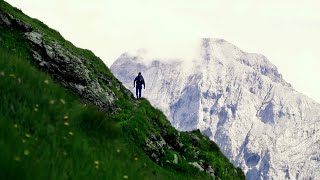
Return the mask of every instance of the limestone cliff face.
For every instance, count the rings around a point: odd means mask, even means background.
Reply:
[[[222,39],[202,39],[199,50],[192,64],[185,65],[184,59],[175,62],[156,59],[151,62],[145,63],[145,56],[138,54],[124,54],[115,61],[111,68],[113,72],[128,88],[132,87],[132,80],[140,70],[143,74],[147,85],[144,95],[155,106],[161,109],[166,115],[173,126],[182,131],[187,131],[199,129],[212,140],[217,143],[226,156],[237,166],[241,166],[246,175],[246,179],[317,179],[320,175],[319,151],[320,133],[320,105],[304,95],[296,92],[290,84],[283,79],[276,67],[262,55],[247,53]]]
[[[80,53],[75,53],[65,47],[59,42],[53,39],[49,39],[44,33],[37,29],[32,28],[32,26],[20,20],[15,18],[11,15],[0,10],[0,26],[6,27],[23,33],[25,38],[30,45],[34,62],[42,69],[46,71],[66,87],[73,90],[86,100],[93,103],[103,110],[115,110],[115,104],[116,96],[112,90],[110,89],[112,81],[110,77],[96,70],[92,65],[94,60],[78,55]],[[126,91],[119,81],[115,86],[119,89]]]

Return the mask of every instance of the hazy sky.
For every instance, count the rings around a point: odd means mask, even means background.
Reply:
[[[84,0],[5,0],[13,5],[21,9],[30,16],[37,18],[58,31],[67,39],[79,47],[89,49],[104,60],[109,67],[124,51],[132,51],[142,48],[150,49],[155,55],[178,56],[186,56],[192,50],[195,39],[206,37],[222,38],[232,43],[245,51],[263,54],[278,67],[285,79],[293,85],[296,90],[303,93],[320,103],[320,10],[320,0],[314,0],[179,0],[96,0],[92,1]]]

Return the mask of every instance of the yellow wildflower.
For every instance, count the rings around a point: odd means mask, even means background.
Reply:
[[[95,165],[99,165],[99,161],[97,160],[95,161],[94,162]]]
[[[32,137],[31,136],[31,135],[27,133],[24,135],[28,138]]]
[[[69,134],[71,136],[75,135],[74,134],[74,133],[70,131]]]
[[[25,149],[27,150],[24,150],[24,155],[27,156],[30,154],[29,150]]]
[[[65,115],[64,118],[66,120],[70,117],[67,115]]]
[[[20,161],[22,159],[18,156],[15,156],[14,159],[16,161]]]
[[[128,179],[128,176],[126,175],[123,176],[124,179]]]
[[[65,121],[64,124],[65,126],[69,126],[69,122]]]
[[[15,74],[9,74],[10,77],[15,78],[16,78]]]

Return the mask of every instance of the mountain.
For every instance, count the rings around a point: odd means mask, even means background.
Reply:
[[[138,71],[143,73],[146,83],[146,89],[143,95],[155,106],[162,110],[176,129],[183,131],[190,131],[198,129],[216,143],[235,166],[240,166],[245,173],[247,179],[315,179],[320,178],[320,125],[320,105],[306,96],[294,90],[292,86],[282,78],[276,67],[263,55],[247,53],[223,39],[202,39],[197,50],[196,56],[190,57],[191,61],[180,59],[164,60],[157,58],[147,58],[142,54],[123,53],[111,66],[111,70],[115,75],[127,88],[132,89],[132,82]]]
[[[171,125],[162,112],[152,107],[146,99],[136,101],[132,95],[111,72],[102,61],[90,51],[75,47],[72,43],[66,40],[56,31],[50,28],[40,21],[26,16],[21,10],[14,8],[4,1],[0,0],[0,139],[0,179],[245,179],[244,175],[240,168],[235,168],[214,143],[198,131],[188,132],[179,132]]]

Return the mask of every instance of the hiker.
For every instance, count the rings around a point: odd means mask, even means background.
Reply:
[[[134,80],[134,87],[136,87],[136,95],[137,99],[141,99],[141,96],[142,84],[144,87],[145,90],[145,84],[143,76],[142,77],[141,72],[139,72],[138,75]]]

